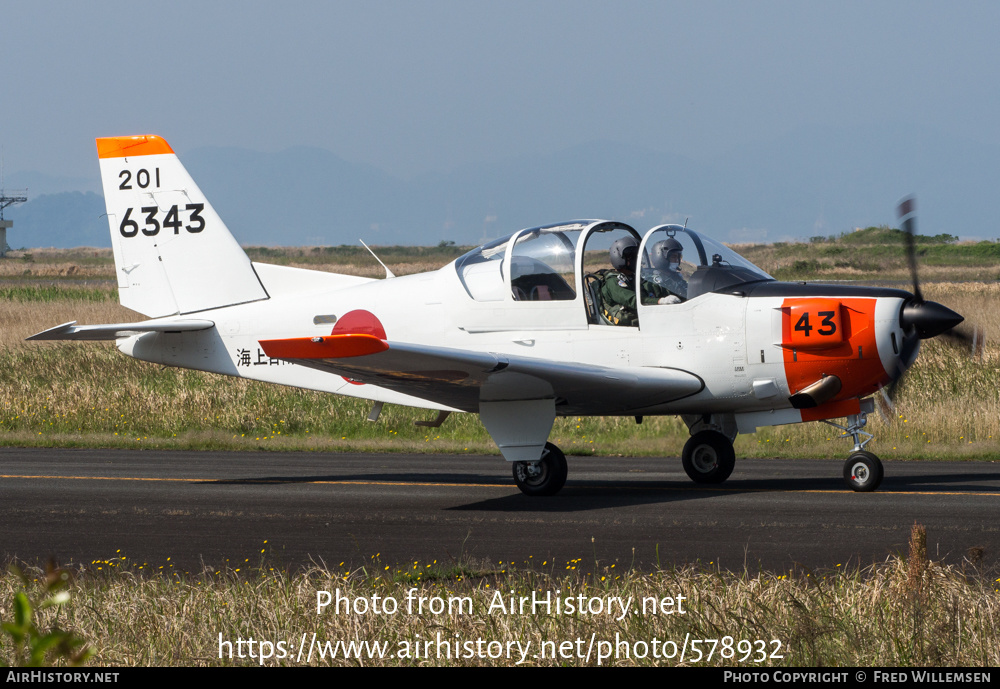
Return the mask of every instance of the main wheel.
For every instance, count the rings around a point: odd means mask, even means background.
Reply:
[[[688,476],[697,483],[716,484],[724,482],[731,474],[735,466],[735,455],[732,443],[726,436],[716,431],[706,430],[693,435],[684,446],[682,458],[683,467]]]
[[[845,463],[843,472],[844,478],[850,488],[857,492],[868,492],[875,491],[879,486],[884,475],[883,466],[879,458],[875,455],[866,451],[858,451],[851,454]]]
[[[519,489],[525,494],[531,496],[548,496],[556,494],[564,486],[568,472],[565,454],[555,445],[547,441],[540,460],[533,462],[513,462],[513,477]]]

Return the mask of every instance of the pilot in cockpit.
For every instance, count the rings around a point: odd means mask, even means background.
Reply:
[[[600,292],[604,317],[613,325],[634,326],[638,325],[637,300],[635,271],[638,254],[638,242],[631,236],[616,239],[610,247],[609,255],[613,270],[605,272],[601,285]],[[683,300],[671,291],[668,287],[642,278],[640,285],[643,304],[673,304]]]
[[[688,284],[680,271],[683,254],[683,248],[678,240],[670,236],[668,239],[657,242],[652,248],[650,259],[653,268],[648,274],[644,274],[643,278],[664,286],[673,294],[679,296],[682,300],[687,298]]]

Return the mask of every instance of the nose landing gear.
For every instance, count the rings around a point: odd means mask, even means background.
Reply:
[[[847,417],[848,425],[842,426],[827,420],[823,422],[840,429],[845,433],[840,437],[852,437],[855,443],[852,453],[845,462],[843,474],[845,481],[850,488],[857,492],[872,492],[878,488],[882,480],[884,473],[883,466],[879,458],[874,454],[863,450],[864,446],[873,438],[872,434],[862,430],[867,422],[867,414],[864,410],[858,414]],[[863,441],[861,436],[867,436]]]

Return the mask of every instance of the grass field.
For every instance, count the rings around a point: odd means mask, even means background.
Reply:
[[[0,601],[20,596],[38,611],[31,619],[38,639],[56,627],[87,646],[67,646],[66,654],[50,653],[47,662],[64,663],[87,648],[97,666],[226,665],[291,665],[394,666],[399,665],[528,666],[587,665],[737,666],[742,670],[777,667],[992,667],[1000,663],[1000,601],[995,574],[978,569],[974,553],[958,567],[927,560],[925,529],[915,524],[908,551],[862,571],[845,567],[823,572],[796,569],[780,573],[719,571],[710,565],[643,572],[579,557],[565,562],[416,562],[390,567],[373,556],[368,566],[350,571],[334,564],[291,573],[270,565],[266,542],[251,563],[224,571],[183,572],[130,561],[124,553],[93,562],[64,583],[58,572],[29,571],[26,584],[13,573],[0,577]],[[29,647],[0,632],[0,663],[24,664]],[[61,606],[40,607],[60,592],[66,598]],[[532,596],[553,602],[550,607],[531,605]]]

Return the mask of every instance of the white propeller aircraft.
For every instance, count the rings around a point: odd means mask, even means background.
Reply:
[[[694,482],[722,483],[734,469],[733,439],[758,427],[847,417],[841,428],[856,442],[843,470],[848,486],[857,491],[876,490],[884,473],[879,458],[863,449],[872,436],[863,430],[874,392],[896,380],[914,362],[920,342],[958,324],[962,317],[940,305],[901,290],[779,282],[720,243],[680,225],[658,225],[642,235],[622,222],[586,220],[526,229],[484,245],[435,272],[379,280],[251,262],[163,138],[147,135],[96,140],[122,305],[148,317],[142,322],[83,326],[70,322],[32,336],[32,340],[115,340],[120,352],[142,360],[374,400],[373,419],[385,402],[439,410],[438,425],[452,411],[476,413],[512,468],[517,487],[530,496],[558,493],[568,476],[565,456],[548,438],[556,415],[681,416],[692,432],[683,450],[683,467]],[[601,286],[610,273],[609,250],[625,248],[639,279],[619,283],[636,296],[630,325],[618,324]],[[675,297],[661,300],[664,286]]]

